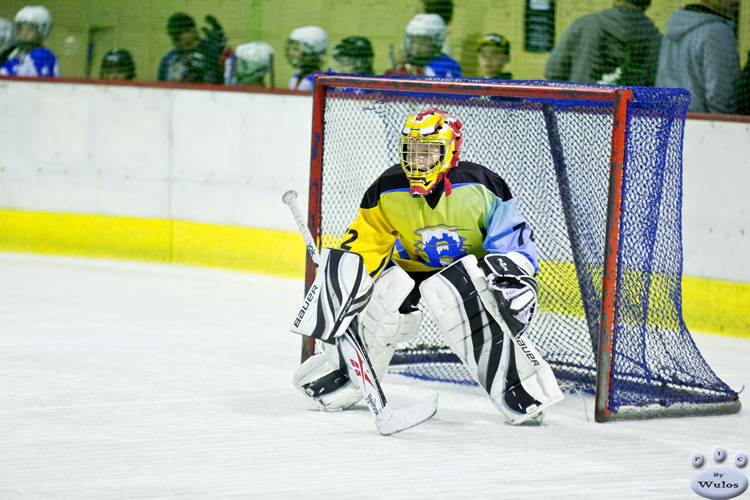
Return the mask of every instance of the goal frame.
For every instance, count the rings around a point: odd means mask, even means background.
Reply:
[[[378,91],[409,91],[433,94],[482,95],[493,97],[522,98],[577,99],[612,103],[612,125],[602,287],[602,299],[598,325],[595,395],[595,421],[600,422],[623,419],[651,418],[665,416],[736,413],[740,408],[739,400],[728,403],[701,405],[704,407],[686,409],[678,406],[654,409],[640,408],[636,411],[613,410],[613,382],[615,334],[618,320],[615,311],[618,295],[618,278],[619,273],[618,246],[621,232],[623,171],[626,155],[626,144],[628,103],[633,97],[633,90],[623,87],[588,87],[536,85],[532,83],[468,82],[454,82],[441,80],[382,77],[377,78],[345,75],[323,74],[315,76],[313,100],[308,218],[308,226],[319,246],[321,240],[320,215],[325,124],[324,119],[326,88],[341,87]],[[314,353],[315,339],[304,337],[302,349],[302,361]],[[308,255],[305,274],[306,288],[314,282],[316,268]]]

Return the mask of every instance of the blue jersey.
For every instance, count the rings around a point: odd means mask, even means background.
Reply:
[[[58,62],[56,56],[48,49],[43,47],[39,47],[27,53],[22,52],[18,50],[14,50],[0,68],[0,75],[5,76],[38,77],[59,77],[60,75]]]
[[[425,76],[432,76],[446,78],[454,78],[461,77],[461,69],[459,63],[445,54],[441,53],[441,54],[432,59],[423,69]]]
[[[176,48],[169,52],[161,61],[158,73],[158,81],[193,83],[211,83],[218,84],[223,83],[224,77],[219,63],[220,53],[216,46],[205,40],[201,40],[198,49],[188,52],[179,52]]]
[[[288,84],[289,89],[294,90],[313,90],[314,86],[314,79],[318,72],[314,72],[316,73],[311,73],[305,76],[300,80],[300,72],[291,77]]]

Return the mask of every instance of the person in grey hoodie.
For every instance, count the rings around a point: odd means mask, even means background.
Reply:
[[[574,21],[558,42],[548,58],[545,68],[545,79],[550,80],[583,83],[600,83],[639,86],[653,86],[655,79],[661,41],[661,35],[658,29],[644,12],[650,5],[651,0],[615,0],[613,7],[580,17]]]
[[[736,17],[739,6],[739,0],[703,0],[698,4],[689,5],[676,11],[668,21],[665,35],[662,44],[656,83],[660,87],[676,87],[688,89],[692,95],[688,111],[715,113],[736,113],[736,106],[734,88],[740,72],[738,47],[731,22]]]

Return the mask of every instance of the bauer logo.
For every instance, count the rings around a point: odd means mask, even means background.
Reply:
[[[299,311],[297,316],[294,321],[294,326],[299,327],[305,315],[308,308],[315,297],[318,287],[317,285],[312,285],[312,286],[304,301],[303,305]]]
[[[709,466],[699,471],[690,481],[691,489],[697,494],[705,498],[714,499],[727,499],[734,498],[744,493],[748,487],[748,478],[736,468],[744,468],[748,457],[743,453],[738,453],[734,459],[735,468],[727,466]],[[722,448],[715,448],[713,455],[714,463],[718,464],[726,460],[726,451]],[[704,465],[705,459],[701,453],[694,453],[692,457],[692,465],[697,468]]]

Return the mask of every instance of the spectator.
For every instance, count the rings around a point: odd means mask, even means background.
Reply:
[[[14,40],[13,35],[13,23],[5,18],[0,18],[0,54],[2,54],[10,47]],[[0,60],[0,66],[6,60],[4,59]]]
[[[545,79],[550,80],[583,83],[597,83],[642,86],[653,86],[655,81],[661,40],[661,34],[654,24],[645,14],[652,0],[615,0],[613,7],[581,17],[574,21],[558,42],[548,58],[545,69]]]
[[[741,72],[737,89],[737,113],[745,115],[750,115],[750,51],[748,54],[748,59],[744,67]]]
[[[408,24],[402,44],[405,56],[405,60],[394,68],[387,70],[385,74],[394,75],[405,74],[444,77],[444,78],[461,77],[461,71],[460,64],[440,51],[446,35],[445,23],[438,14],[416,14]]]
[[[225,71],[226,61],[234,52],[232,48],[227,45],[227,38],[222,27],[214,16],[208,14],[204,19],[209,25],[211,29],[204,27],[202,29],[205,37],[204,38],[208,43],[219,51],[219,69],[222,75],[223,75]]]
[[[43,46],[43,42],[49,35],[52,23],[52,18],[49,11],[44,6],[25,6],[16,15],[14,21],[15,40],[2,55],[2,65],[0,69],[0,75],[7,76],[38,77],[59,77],[59,65],[55,54]]]
[[[211,16],[206,16],[206,20],[212,25],[213,31],[206,31],[211,35],[204,39],[200,39],[194,19],[183,13],[176,13],[168,19],[167,31],[175,46],[162,60],[159,68],[158,79],[162,81],[196,83],[223,83],[223,76],[219,60],[226,41],[222,30],[216,19]]]
[[[504,66],[510,61],[510,42],[504,36],[494,33],[489,33],[476,40],[475,45],[481,77],[491,79],[512,79],[511,73],[503,71]]]
[[[332,68],[335,73],[373,75],[374,71],[373,66],[374,54],[371,43],[367,38],[356,36],[352,36],[342,40],[333,50],[333,61]]]
[[[135,77],[135,63],[132,55],[129,51],[122,49],[113,49],[106,53],[101,62],[100,78],[110,80],[133,80]]]
[[[315,26],[308,26],[294,29],[287,39],[285,51],[286,58],[290,65],[300,71],[289,79],[288,87],[293,90],[312,90],[314,74],[322,69],[323,61],[329,45],[329,38],[327,34],[322,28]]]
[[[443,20],[446,26],[446,35],[440,52],[453,56],[449,33],[448,31],[453,15],[453,0],[421,0],[422,6],[422,13],[439,15]]]
[[[716,113],[736,113],[736,107],[734,87],[740,74],[739,57],[737,42],[731,22],[738,13],[739,0],[703,0],[699,3],[688,5],[675,11],[668,21],[660,55],[656,85],[662,87],[676,87],[688,89],[691,94],[691,100],[688,111]]]
[[[265,86],[264,79],[266,74],[273,74],[273,66],[274,52],[271,46],[264,42],[248,42],[240,45],[227,60],[225,74],[225,84],[230,85],[248,85]],[[273,85],[273,77],[269,86]]]

